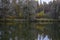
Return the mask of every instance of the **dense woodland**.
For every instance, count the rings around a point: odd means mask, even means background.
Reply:
[[[25,1],[21,1],[19,0],[17,3],[16,0],[12,0],[12,2],[9,1],[11,0],[0,0],[0,40],[33,40],[37,39],[38,32],[40,34],[44,33],[43,34],[44,38],[46,35],[50,36],[48,37],[53,39],[51,40],[60,40],[60,2],[55,1],[51,2],[50,2],[47,4],[46,2],[42,2],[44,3],[39,5],[37,1],[28,1],[30,0]],[[37,19],[53,19],[53,21],[46,21],[47,22],[52,22],[52,24],[39,24],[41,23],[38,23],[42,21],[35,20]],[[43,22],[44,22],[43,20],[42,23]]]

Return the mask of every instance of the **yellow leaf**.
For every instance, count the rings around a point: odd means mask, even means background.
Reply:
[[[41,11],[41,12],[36,15],[38,16],[44,16],[44,11]]]
[[[43,31],[44,27],[45,26],[38,26],[37,24],[36,28],[42,31]]]

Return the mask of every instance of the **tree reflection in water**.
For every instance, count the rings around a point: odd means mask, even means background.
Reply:
[[[37,39],[37,40],[53,40],[54,39],[55,40],[57,38],[55,37],[56,34],[58,36],[53,27],[55,27],[54,24],[46,24],[46,25],[42,25],[38,23],[38,24],[37,23],[34,23],[34,22],[27,26],[27,29],[26,26],[24,26],[25,24],[24,22],[17,22],[17,23],[15,22],[14,23],[11,23],[10,24],[6,22],[6,26],[3,27],[6,27],[6,29],[2,27],[2,28],[0,29],[0,38],[1,40],[7,39],[8,40],[9,39],[9,40],[19,40],[20,39],[20,40],[26,40],[26,39],[30,40],[30,39],[33,40],[34,39],[34,40]],[[28,28],[28,26],[31,26]],[[45,27],[46,29],[44,29]],[[39,37],[37,38],[37,36]],[[8,29],[6,30],[6,29]],[[43,35],[43,34],[45,34]],[[27,38],[25,39],[25,38]],[[52,29],[51,28],[52,28]],[[56,29],[57,30],[57,29]],[[43,34],[42,33],[43,33]],[[54,38],[53,37],[54,37]],[[8,38],[8,39],[7,38]],[[53,39],[52,38],[53,38]],[[58,40],[59,40],[59,39]]]

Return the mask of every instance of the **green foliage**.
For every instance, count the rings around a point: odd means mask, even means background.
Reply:
[[[18,40],[20,40],[21,39],[22,40],[24,38],[24,40],[33,40],[38,37],[36,37],[37,36],[37,31],[38,33],[43,32],[46,35],[46,34],[53,38],[53,40],[57,40],[58,39],[59,40],[60,39],[59,37],[60,37],[60,29],[59,30],[60,26],[58,26],[59,25],[59,22],[56,21],[56,22],[53,22],[52,26],[49,25],[49,26],[47,26],[45,27],[44,24],[43,25],[39,24],[40,22],[35,22],[35,20],[33,20],[34,22],[33,23],[31,22],[31,18],[33,18],[33,16],[35,16],[36,7],[35,6],[33,6],[34,4],[32,5],[32,3],[28,3],[28,4],[26,4],[27,2],[24,4],[23,3],[18,3],[18,4],[15,2],[16,0],[14,0],[14,2],[13,3],[9,4],[9,2],[7,0],[4,1],[4,0],[2,0],[2,4],[3,4],[2,10],[0,10],[2,15],[3,14],[3,17],[2,16],[0,17],[0,26],[1,27],[0,30],[2,30],[4,34],[3,33],[2,40],[9,40],[9,37],[12,37],[13,40],[15,40],[15,36],[17,36],[18,37]],[[47,11],[47,13],[45,14],[45,12],[44,12],[45,10],[43,10],[42,11],[36,14],[36,16],[38,16],[38,17],[43,17],[44,16],[45,17],[46,16],[50,17],[53,14],[52,18],[54,16],[54,19],[60,20],[58,18],[59,17],[59,13],[60,13],[60,5],[57,5],[57,3],[52,3],[52,4],[50,4],[50,7],[49,7],[49,3],[47,7],[50,8],[48,9],[49,11]],[[24,19],[23,19],[24,21],[21,21],[21,17],[23,18],[24,17]],[[51,15],[48,14],[46,14],[49,13],[50,11]],[[43,7],[42,5],[38,7]],[[14,14],[12,16],[10,14]],[[39,25],[36,24],[38,23]],[[47,9],[46,7],[45,9]],[[17,21],[16,19],[18,19]],[[32,17],[29,17],[32,16]],[[54,15],[54,14],[56,14]],[[20,17],[18,18],[18,17]],[[11,32],[9,33],[9,32]],[[8,5],[9,4],[9,5]],[[45,7],[45,6],[44,6]],[[34,24],[34,25],[33,25]],[[55,39],[54,39],[55,38]]]
[[[41,11],[41,12],[36,15],[38,16],[44,16],[44,11]]]

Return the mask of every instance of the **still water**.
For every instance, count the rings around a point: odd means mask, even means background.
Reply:
[[[38,34],[38,36],[37,40],[53,40],[51,39],[53,38],[49,39],[48,35],[47,34],[44,38],[43,35]]]
[[[54,22],[46,24],[42,24],[39,22],[40,23],[36,22],[17,22],[13,21],[15,22],[4,22],[0,23],[1,27],[0,25],[1,29],[0,27],[0,40],[56,40],[53,38],[57,38],[53,36],[59,36],[55,34],[57,33],[54,31],[56,31],[54,27],[56,26],[58,26],[53,23]],[[58,38],[58,40],[59,40],[59,39]]]

